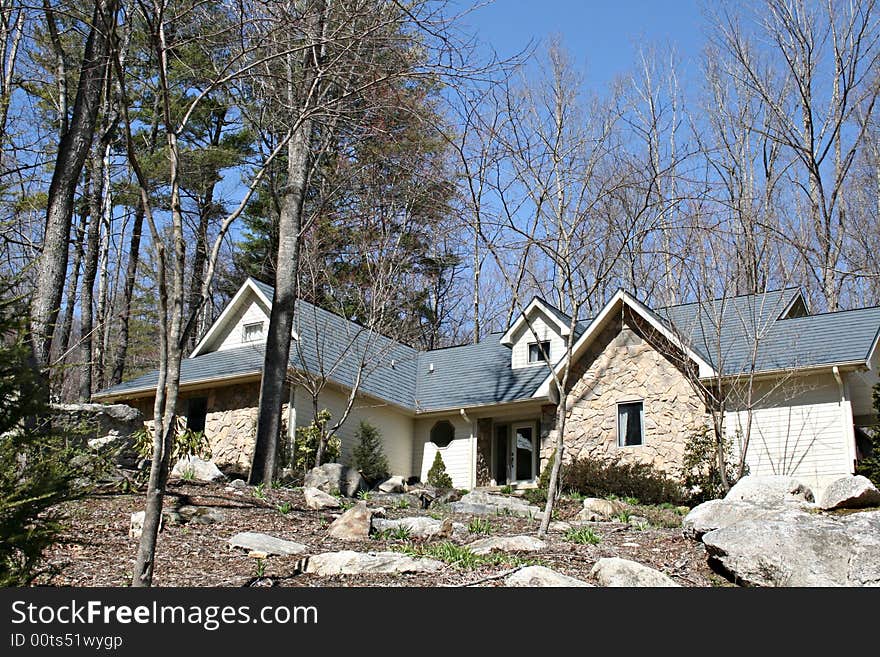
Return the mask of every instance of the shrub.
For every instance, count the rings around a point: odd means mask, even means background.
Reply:
[[[697,503],[712,499],[723,497],[726,492],[722,483],[721,472],[718,464],[716,440],[713,432],[705,426],[701,431],[692,435],[686,444],[683,462],[683,484],[691,501]],[[732,441],[726,437],[721,447],[726,460],[725,465],[726,476],[730,485],[736,482],[736,470],[734,464],[730,462],[729,457],[732,447]]]
[[[77,441],[56,434],[47,420],[46,393],[38,374],[30,365],[30,352],[22,319],[26,314],[16,301],[5,296],[9,290],[3,289],[0,293],[0,587],[29,585],[36,576],[38,564],[45,549],[56,542],[63,518],[56,505],[63,501],[79,498],[89,492],[82,472],[89,472],[93,457],[70,446]]]
[[[203,432],[194,432],[186,427],[186,418],[178,416],[175,421],[175,429],[172,446],[171,463],[172,465],[182,458],[192,456],[204,459],[211,459],[210,445]],[[133,433],[134,449],[141,458],[148,460],[152,459],[154,434],[152,428],[146,427]]]
[[[377,483],[389,477],[389,469],[387,460],[384,454],[378,429],[366,421],[361,421],[356,434],[358,442],[353,451],[353,461],[355,468],[359,470],[364,478],[371,483]]]
[[[317,465],[315,461],[319,442],[326,434],[326,429],[332,414],[326,409],[322,409],[308,426],[296,427],[294,445],[294,468],[305,473]],[[335,435],[327,439],[323,457],[325,463],[334,462],[339,456],[342,442]]]
[[[439,489],[449,489],[453,488],[453,483],[450,476],[447,473],[441,454],[437,451],[432,465],[427,474],[427,483],[432,486]]]
[[[546,503],[547,499],[547,489],[535,488],[533,489],[526,489],[523,493],[523,498],[533,505],[540,506]]]
[[[602,461],[590,459],[577,459],[563,466],[567,490],[589,497],[605,497],[609,495],[615,495],[619,497],[636,497],[644,503],[678,502],[683,499],[683,492],[679,483],[647,463],[628,463],[620,461]]]

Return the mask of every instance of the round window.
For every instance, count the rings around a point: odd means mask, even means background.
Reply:
[[[447,447],[455,438],[453,424],[447,420],[437,421],[432,428],[430,434],[430,440],[439,448]]]

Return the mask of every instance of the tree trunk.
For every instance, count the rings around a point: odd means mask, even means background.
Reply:
[[[316,65],[319,59],[320,37],[323,29],[326,4],[318,2],[306,33],[314,44],[304,52],[302,66],[304,72],[300,87],[303,95],[300,101],[301,119],[288,144],[287,181],[282,193],[279,221],[279,237],[275,276],[275,286],[267,337],[260,394],[255,446],[249,477],[249,483],[271,485],[275,475],[278,443],[280,436],[284,387],[288,369],[291,338],[297,293],[303,207],[313,129],[313,120],[310,113],[317,80]],[[292,81],[289,81],[289,99],[293,101]]]
[[[117,0],[96,0],[92,18],[92,24],[86,42],[74,107],[68,129],[60,140],[48,196],[44,239],[31,308],[31,338],[37,365],[45,371],[50,364],[53,333],[59,310],[67,273],[69,240],[75,193],[92,141],[107,68],[106,63],[111,41],[110,34],[116,22]]]
[[[118,342],[113,361],[113,368],[109,383],[111,386],[120,383],[123,377],[128,349],[130,316],[139,258],[141,236],[143,228],[144,216],[144,206],[140,203],[136,206],[129,248],[129,254],[119,318],[119,331]]]
[[[84,210],[81,215],[80,222],[77,228],[74,249],[74,258],[71,268],[71,274],[68,281],[67,302],[62,318],[59,336],[61,345],[61,353],[66,355],[70,347],[70,339],[74,313],[79,285],[79,278],[85,244],[85,236],[88,217],[88,213]]]
[[[90,220],[88,225],[83,278],[80,306],[80,367],[79,390],[78,399],[83,402],[89,402],[92,390],[92,378],[94,315],[94,285],[97,274],[101,221],[101,205],[103,181],[103,155],[96,148],[90,169],[90,184],[88,199]]]

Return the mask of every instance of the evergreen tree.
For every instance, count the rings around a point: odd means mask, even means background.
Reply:
[[[439,489],[450,489],[454,486],[451,478],[446,471],[445,464],[439,451],[437,451],[431,467],[428,472],[427,479],[427,483],[432,486]]]
[[[389,467],[382,446],[380,433],[376,427],[365,421],[361,421],[356,436],[359,441],[353,451],[354,464],[368,482],[375,483],[388,478],[389,474]]]

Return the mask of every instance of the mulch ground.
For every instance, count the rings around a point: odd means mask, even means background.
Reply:
[[[511,569],[509,564],[464,569],[451,565],[436,574],[387,575],[323,577],[298,573],[298,557],[268,557],[262,564],[242,550],[229,548],[226,539],[241,531],[261,532],[308,545],[311,554],[342,550],[373,551],[400,549],[406,541],[376,538],[360,542],[342,542],[328,537],[326,529],[335,514],[306,509],[301,490],[280,488],[267,491],[263,500],[251,488],[233,490],[222,484],[171,482],[164,506],[171,509],[185,504],[221,508],[226,518],[212,524],[166,524],[159,535],[154,586],[207,586],[236,587],[258,585],[293,586],[464,586],[479,582],[480,586],[503,586],[503,578],[490,579]],[[67,518],[63,539],[45,554],[45,573],[35,582],[39,585],[87,587],[102,586],[129,586],[138,541],[128,536],[131,513],[143,509],[143,496],[138,494],[98,495],[62,506]],[[574,577],[595,583],[589,573],[597,559],[614,556],[631,559],[662,571],[683,586],[715,586],[727,584],[708,568],[703,546],[682,537],[678,527],[635,528],[619,522],[594,523],[593,528],[602,540],[596,545],[569,543],[561,532],[550,532],[546,550],[518,555]],[[491,535],[535,534],[538,523],[534,520],[505,516],[489,516]],[[473,517],[433,508],[429,510],[386,508],[387,517],[394,518],[428,514],[468,524]],[[573,518],[581,504],[563,499],[558,507],[560,520]],[[471,535],[468,541],[483,537]]]

